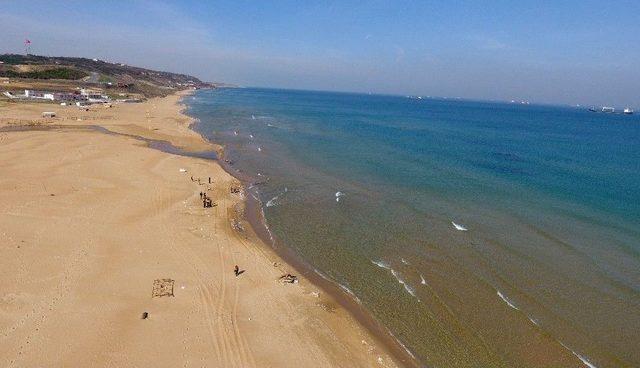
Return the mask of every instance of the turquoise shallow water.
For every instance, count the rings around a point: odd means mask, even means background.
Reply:
[[[224,145],[234,168],[262,183],[254,188],[260,197],[269,227],[277,238],[320,272],[349,289],[423,364],[440,367],[511,366],[520,367],[639,366],[640,358],[640,227],[640,117],[595,113],[573,108],[433,99],[416,100],[403,97],[259,89],[202,90],[185,99],[189,114],[199,119],[196,129],[208,138]]]

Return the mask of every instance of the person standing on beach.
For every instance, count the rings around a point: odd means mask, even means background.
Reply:
[[[239,266],[237,265],[235,265],[234,269],[234,273],[236,277],[239,275]]]

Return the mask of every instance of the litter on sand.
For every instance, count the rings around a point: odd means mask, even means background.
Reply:
[[[180,167],[179,172],[183,173],[187,172],[187,170],[183,168],[181,168]]]
[[[289,283],[293,284],[298,283],[298,279],[297,276],[289,274],[286,274],[282,276],[278,279],[283,283]]]
[[[169,296],[174,297],[174,280],[170,279],[157,279],[153,281],[152,297],[160,297]]]

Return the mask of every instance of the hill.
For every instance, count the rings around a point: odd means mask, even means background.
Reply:
[[[37,85],[44,82],[46,86],[67,90],[71,87],[98,87],[110,90],[114,93],[121,93],[140,94],[146,97],[161,96],[169,94],[176,90],[190,88],[208,88],[215,87],[215,84],[204,82],[197,78],[189,75],[154,70],[94,59],[70,57],[55,57],[32,55],[2,54],[0,58],[0,77],[11,78],[14,86],[21,88],[26,83],[32,82]]]

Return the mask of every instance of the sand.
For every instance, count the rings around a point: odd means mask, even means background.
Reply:
[[[213,161],[169,154],[147,147],[145,143],[130,137],[82,129],[65,128],[46,131],[0,132],[0,367],[300,367],[392,367],[401,365],[384,343],[362,325],[332,297],[303,277],[298,284],[283,284],[278,281],[280,275],[297,272],[257,238],[243,218],[243,195],[229,190],[241,184]],[[90,111],[50,104],[24,103],[0,103],[0,125],[50,124],[75,126],[98,125],[116,132],[164,140],[192,151],[217,149],[188,128],[191,119],[180,113],[178,94],[140,104],[117,104],[110,108],[91,106]],[[154,280],[173,279],[173,296],[152,296]],[[199,193],[204,190],[213,198],[215,207],[203,209]],[[43,111],[57,111],[58,117],[51,119],[40,118]],[[245,272],[236,278],[232,269],[237,265]],[[203,186],[190,179],[201,178]]]

